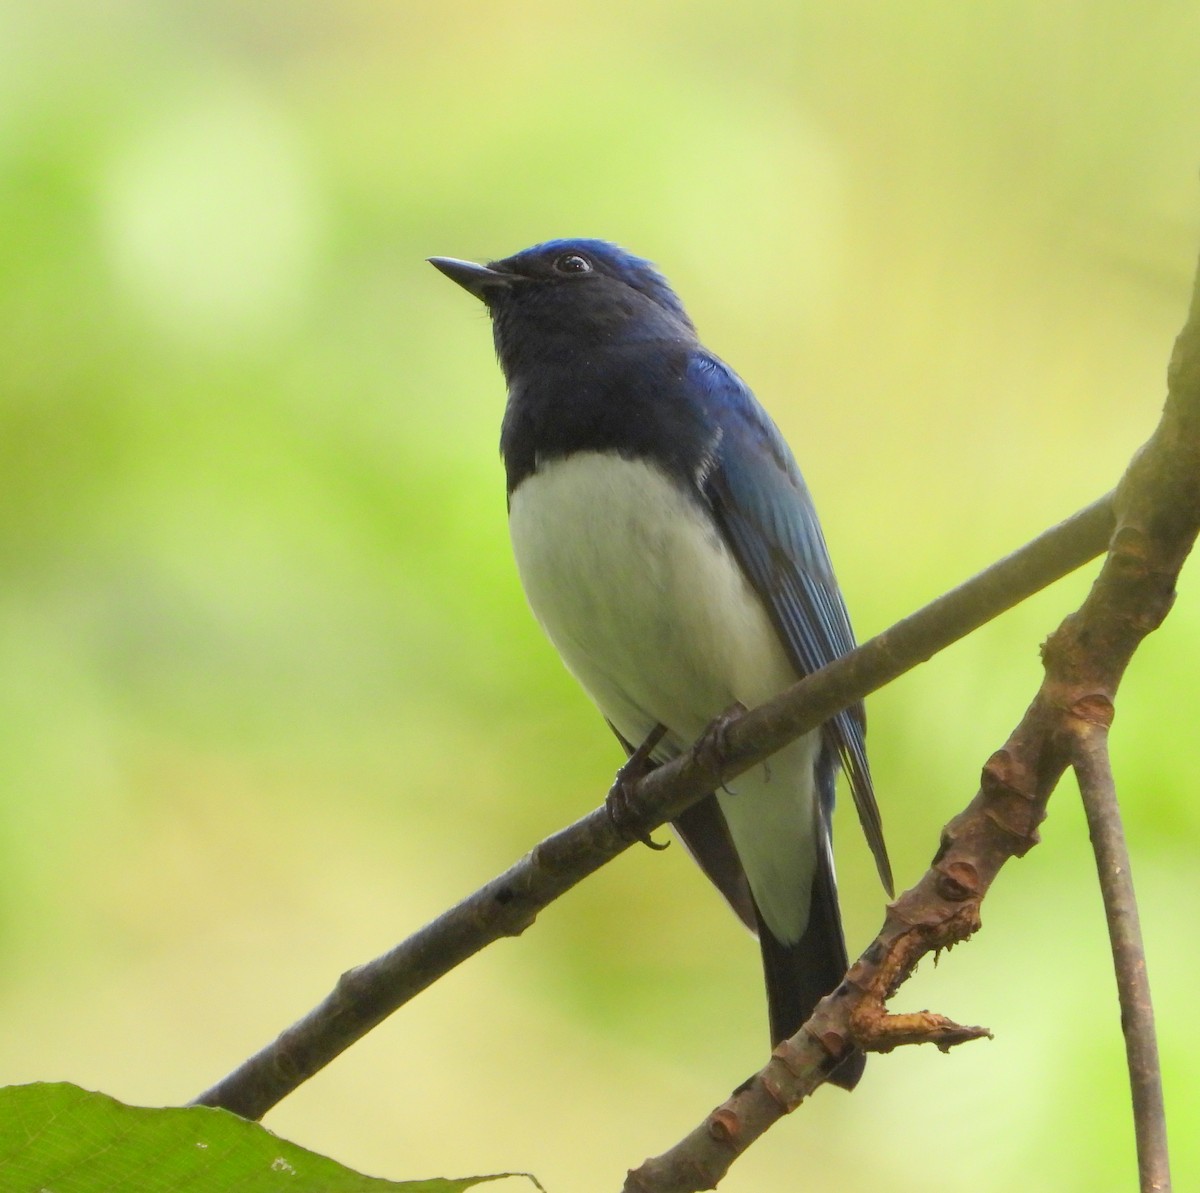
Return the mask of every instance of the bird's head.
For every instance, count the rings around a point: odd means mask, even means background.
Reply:
[[[429,258],[431,264],[485,303],[492,317],[498,356],[509,379],[526,364],[533,365],[549,357],[566,358],[591,352],[603,345],[633,340],[694,338],[694,328],[677,296],[657,269],[649,262],[603,240],[565,239],[545,242],[485,266],[451,258]]]

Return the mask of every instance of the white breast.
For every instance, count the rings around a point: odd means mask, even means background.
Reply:
[[[605,453],[583,453],[545,464],[518,486],[511,499],[510,530],[519,573],[533,611],[567,666],[625,739],[636,745],[660,722],[669,730],[658,756],[673,756],[691,744],[711,719],[737,700],[751,708],[793,683],[797,676],[762,604],[705,511],[657,466]],[[762,914],[780,940],[795,939],[807,919],[808,891],[815,859],[812,769],[818,737],[814,732],[734,783],[734,792],[718,796]]]

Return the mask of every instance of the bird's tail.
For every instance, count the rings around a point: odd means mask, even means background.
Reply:
[[[840,984],[849,966],[838,906],[832,865],[825,850],[819,850],[817,870],[814,876],[809,918],[803,935],[794,944],[784,944],[774,937],[759,914],[758,929],[766,985],[772,1046],[794,1034],[811,1015],[817,1003]],[[829,1081],[851,1091],[859,1081],[865,1067],[865,1054],[855,1051],[848,1055],[830,1075]]]

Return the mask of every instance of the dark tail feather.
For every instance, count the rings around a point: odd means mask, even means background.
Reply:
[[[811,1015],[817,1003],[840,984],[848,967],[848,962],[832,871],[826,859],[821,856],[814,879],[809,920],[803,935],[795,944],[785,945],[775,938],[759,916],[759,934],[767,993],[772,1046],[794,1034]],[[847,1090],[853,1090],[864,1071],[865,1055],[856,1051],[847,1056],[830,1075],[829,1080]]]

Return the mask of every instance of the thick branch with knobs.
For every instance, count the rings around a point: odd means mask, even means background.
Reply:
[[[1043,646],[1044,679],[1030,707],[1006,743],[984,765],[980,790],[967,808],[944,828],[941,844],[926,875],[890,906],[881,932],[799,1032],[777,1048],[768,1064],[672,1149],[627,1174],[625,1193],[686,1193],[713,1188],[740,1153],[823,1081],[831,1065],[845,1050],[888,1051],[902,1043],[933,1042],[944,1048],[985,1033],[981,1029],[961,1028],[940,1016],[889,1015],[885,1004],[924,956],[969,938],[979,927],[980,904],[1002,865],[1035,845],[1048,799],[1065,769],[1075,766],[1088,786],[1095,786],[1097,733],[1106,735],[1113,718],[1116,690],[1138,644],[1166,618],[1174,599],[1176,580],[1200,530],[1200,273],[1198,269],[1188,319],[1175,344],[1168,379],[1168,397],[1158,429],[1132,461],[1114,496],[1115,528],[1104,565],[1083,605],[1060,625]],[[1113,933],[1130,1059],[1143,1193],[1170,1189],[1164,1113],[1140,941],[1119,950]],[[1130,886],[1116,917],[1126,937],[1137,926]]]

